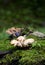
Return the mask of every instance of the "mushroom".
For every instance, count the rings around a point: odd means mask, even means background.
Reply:
[[[11,42],[9,42],[15,46],[23,47],[22,46],[21,44],[20,41],[15,40],[11,40]]]
[[[11,43],[12,44],[16,44],[17,42],[17,40],[11,40],[10,44]]]
[[[28,44],[32,44],[34,41],[34,39],[30,38],[31,39],[26,39],[23,44],[24,47],[30,45]]]
[[[25,36],[20,36],[16,39],[21,42],[22,45],[25,40],[26,39]]]

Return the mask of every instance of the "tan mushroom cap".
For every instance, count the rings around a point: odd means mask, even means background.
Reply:
[[[6,30],[6,33],[11,35],[12,34],[16,32],[20,32],[24,29],[23,28],[19,28],[11,27],[13,28],[8,28],[10,29]]]

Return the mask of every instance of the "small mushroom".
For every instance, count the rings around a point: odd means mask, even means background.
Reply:
[[[34,41],[34,39],[30,38],[31,39],[26,39],[23,44],[23,46],[28,46],[28,45],[33,43]]]
[[[17,42],[17,40],[11,40],[10,44],[11,43],[12,44],[16,44]]]
[[[19,41],[23,44],[23,43],[25,40],[26,39],[25,36],[20,36],[16,39]]]
[[[11,40],[11,42],[9,42],[15,46],[17,46],[22,47],[22,43],[21,45],[20,41],[15,40]]]

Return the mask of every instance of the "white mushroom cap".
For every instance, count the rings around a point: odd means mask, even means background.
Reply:
[[[34,39],[30,38],[32,39],[26,39],[24,42],[24,46],[28,46],[28,44],[32,44],[34,41]]]
[[[23,36],[19,36],[17,39],[18,41],[23,42],[25,39],[25,37]]]
[[[10,44],[11,43],[12,44],[16,44],[17,42],[17,40],[11,40]]]
[[[14,44],[14,46],[17,46],[22,47],[22,45],[18,40],[17,43]]]
[[[11,40],[13,41],[9,42],[15,46],[17,46],[22,47],[22,43],[21,45],[20,41],[15,40]]]

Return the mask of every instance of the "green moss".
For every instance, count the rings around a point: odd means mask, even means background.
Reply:
[[[45,59],[45,39],[44,41],[42,40],[38,40],[38,42],[36,42],[37,45],[35,45],[29,48],[30,49],[25,49],[15,48],[8,43],[10,42],[6,43],[2,43],[2,47],[0,46],[2,48],[4,48],[0,50],[6,50],[13,49],[12,52],[13,50],[12,54],[7,54],[4,58],[0,59],[0,63],[3,63],[1,62],[5,63],[10,62],[11,63],[13,59],[18,59],[19,64],[22,65],[29,65],[30,63],[30,65],[34,63],[35,64],[36,64],[44,59]],[[39,43],[41,46],[38,45]],[[42,43],[43,43],[43,44],[42,45]],[[7,46],[8,46],[8,47],[7,48]],[[6,47],[6,48],[5,49],[5,47]],[[20,57],[21,57],[21,58],[20,59]]]
[[[24,49],[22,48],[15,47],[14,46],[10,44],[10,41],[9,40],[6,40],[8,38],[8,35],[7,34],[5,35],[5,30],[2,33],[0,33],[1,36],[0,36],[0,51],[12,50],[12,53],[11,54],[8,54],[6,55],[4,57],[0,59],[0,64],[3,63],[2,65],[8,65],[11,64],[14,59],[14,62],[15,62],[14,64],[16,65],[15,63],[17,63],[18,65],[35,65],[42,61],[42,60],[45,60],[45,40],[42,40],[38,38],[30,35],[30,36],[27,36],[27,38],[34,38],[35,40],[35,42],[29,48],[24,48]],[[17,62],[15,62],[15,60],[17,60]],[[27,31],[24,31],[27,32]],[[18,63],[19,63],[19,64]]]

